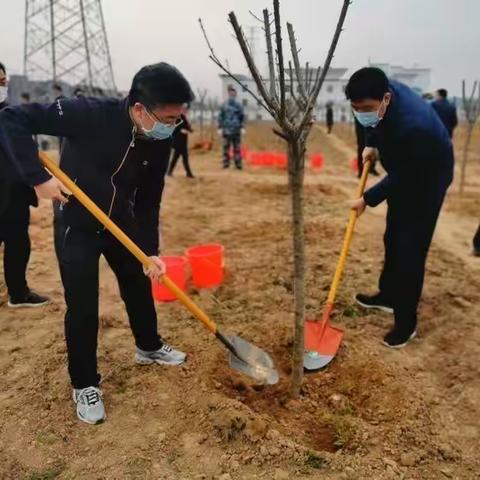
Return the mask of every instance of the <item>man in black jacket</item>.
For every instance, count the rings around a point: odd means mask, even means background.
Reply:
[[[417,307],[422,291],[426,259],[437,220],[447,189],[453,179],[453,149],[447,131],[431,107],[407,86],[387,78],[382,70],[375,68],[363,68],[352,75],[346,87],[346,94],[351,103],[355,117],[366,128],[366,144],[363,154],[363,160],[370,160],[378,155],[387,175],[351,205],[361,215],[367,206],[374,207],[386,200],[388,205],[386,230],[384,238],[385,248],[385,261],[379,284],[379,293],[373,296],[358,294],[355,300],[366,308],[375,308],[395,313],[394,328],[384,337],[384,345],[397,349],[404,346],[416,335],[417,319]]]
[[[16,158],[21,161],[24,175],[39,197],[54,199],[55,219],[55,244],[67,307],[65,326],[69,368],[78,417],[84,422],[94,424],[104,420],[105,412],[99,384],[96,355],[98,326],[98,266],[100,254],[104,256],[117,277],[121,296],[125,304],[136,345],[136,361],[140,364],[158,364],[178,365],[185,361],[186,355],[163,342],[157,332],[157,320],[149,281],[145,275],[157,282],[166,268],[158,257],[159,243],[159,209],[170,148],[170,137],[184,110],[184,105],[194,99],[189,83],[176,68],[165,63],[143,67],[135,76],[128,97],[122,100],[89,98],[61,99],[50,105],[33,104],[4,111],[0,115],[0,120],[9,137]],[[152,267],[143,272],[140,263],[72,196],[67,203],[58,181],[50,176],[41,166],[31,136],[38,133],[64,137],[60,166],[111,219],[140,245],[153,261]]]
[[[431,104],[434,109],[447,130],[450,137],[452,138],[454,130],[458,123],[457,114],[455,106],[450,103],[447,99],[448,93],[446,89],[437,89],[435,96],[435,100]]]
[[[31,245],[28,231],[30,220],[30,205],[38,206],[37,198],[32,188],[20,181],[21,177],[12,181],[12,175],[6,175],[8,169],[4,169],[5,174],[0,179],[0,245],[4,244],[4,256],[3,260],[5,281],[7,286],[9,298],[7,306],[13,308],[42,306],[48,303],[49,299],[34,292],[28,287],[26,277],[27,266],[30,256]],[[0,110],[7,108],[7,90],[8,84],[4,65],[0,63]],[[0,148],[6,154],[5,140]],[[20,171],[16,171],[15,179]]]

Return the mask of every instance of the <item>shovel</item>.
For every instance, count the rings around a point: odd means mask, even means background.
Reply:
[[[258,381],[265,384],[274,384],[278,382],[279,377],[272,360],[268,354],[259,348],[237,336],[227,336],[222,333],[214,322],[165,274],[162,278],[163,283],[194,316],[229,350],[229,363],[231,368],[249,376]],[[43,152],[39,152],[41,162],[77,199],[82,205],[146,267],[151,266],[151,260],[88,196]]]
[[[305,370],[317,370],[329,364],[336,354],[340,346],[343,336],[343,330],[330,324],[330,318],[333,310],[337,292],[345,266],[357,218],[357,211],[351,210],[346,230],[340,255],[323,314],[321,322],[308,320],[305,322],[304,339],[305,344],[304,363]],[[364,166],[357,190],[357,199],[363,195],[370,167],[370,162],[366,162]]]

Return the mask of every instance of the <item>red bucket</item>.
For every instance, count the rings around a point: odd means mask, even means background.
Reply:
[[[192,247],[186,250],[186,255],[191,266],[193,283],[198,288],[210,288],[219,286],[223,282],[224,274],[224,247],[219,244],[207,244]]]
[[[160,259],[166,264],[166,274],[182,291],[186,291],[186,272],[185,274],[187,259],[182,256],[164,256]],[[176,300],[176,296],[161,282],[152,282],[152,289],[154,300],[161,302],[168,302]]]

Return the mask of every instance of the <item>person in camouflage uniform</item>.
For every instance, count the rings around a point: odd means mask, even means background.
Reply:
[[[236,100],[237,92],[233,85],[228,85],[228,99],[221,107],[218,118],[219,134],[223,139],[223,168],[230,168],[230,146],[233,146],[234,159],[235,165],[238,170],[242,170],[241,143],[241,138],[244,133],[244,122],[245,118],[242,105]]]

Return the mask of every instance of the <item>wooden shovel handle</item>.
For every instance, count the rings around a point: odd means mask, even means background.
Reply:
[[[145,267],[149,267],[152,263],[150,259],[120,228],[83,192],[44,152],[39,151],[39,156],[42,163],[52,175],[56,177],[77,199],[99,222],[129,250]],[[213,333],[216,334],[217,330],[216,324],[167,276],[165,274],[160,281],[168,288],[187,309]]]

